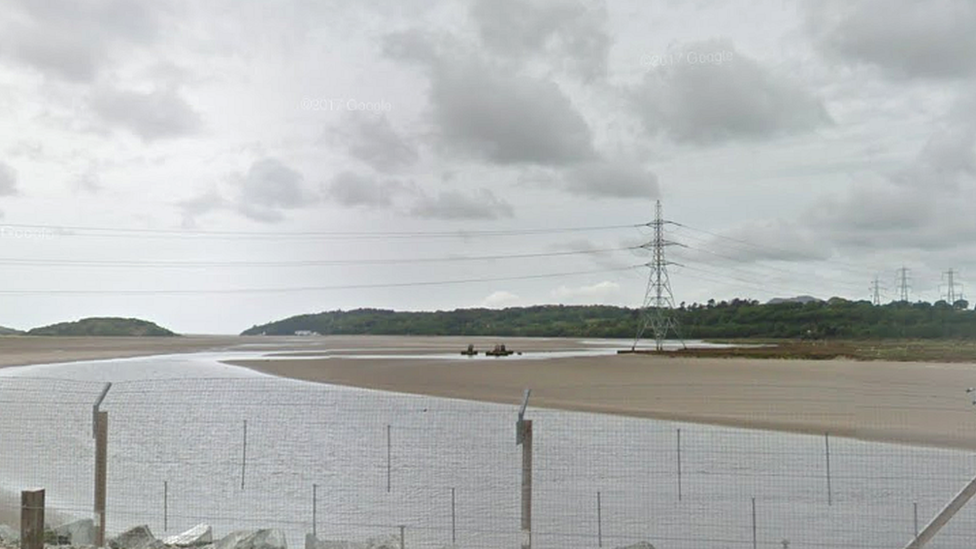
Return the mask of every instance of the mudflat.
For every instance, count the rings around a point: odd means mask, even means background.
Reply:
[[[118,358],[223,349],[241,343],[243,338],[232,336],[130,337],[68,337],[46,336],[0,336],[0,367],[100,359]]]
[[[269,355],[266,359],[231,362],[263,372],[303,380],[400,392],[511,404],[519,404],[524,388],[532,388],[532,406],[703,423],[855,437],[862,439],[976,450],[976,409],[965,389],[976,385],[976,363],[869,362],[848,360],[782,360],[703,358],[679,358],[645,355],[556,356],[548,359],[528,360],[529,356],[587,347],[573,340],[503,339],[511,349],[525,351],[527,355],[490,359],[468,359],[459,354],[469,342],[484,350],[492,340],[473,338],[371,338],[321,338],[318,352],[310,348],[285,360]],[[436,352],[457,354],[457,358],[421,358],[409,355]]]

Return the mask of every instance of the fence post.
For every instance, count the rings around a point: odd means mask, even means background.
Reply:
[[[21,491],[21,549],[44,549],[45,498],[45,490]]]
[[[312,532],[313,536],[317,537],[317,484],[313,484],[312,503]]]
[[[405,528],[404,524],[399,526],[400,534],[400,549],[405,549]]]
[[[753,549],[757,549],[757,532],[756,509],[756,501],[755,497],[752,497],[752,541]]]
[[[456,545],[456,518],[455,495],[455,488],[451,487],[451,519],[452,545]]]
[[[602,511],[601,492],[597,491],[597,498],[598,538],[598,547],[603,548],[602,537]]]
[[[531,529],[532,470],[532,446],[533,434],[532,421],[523,419],[531,393],[531,389],[525,389],[523,401],[518,414],[518,420],[516,426],[516,444],[522,446],[521,505],[521,517],[522,549],[531,549],[532,542]]]
[[[679,427],[677,430],[677,478],[678,500],[681,501],[682,499],[682,472],[681,449],[681,430]]]
[[[391,460],[392,462],[391,453],[392,453],[391,446],[391,426],[389,423],[387,426],[387,492],[391,492],[391,473],[392,467]]]
[[[829,433],[825,433],[825,447],[826,469],[826,477],[828,501],[828,506],[832,506],[832,490],[831,479],[830,456]]]
[[[164,519],[164,526],[163,531],[168,533],[168,481],[164,481],[164,499],[163,503]]]
[[[95,547],[105,547],[106,518],[105,514],[107,494],[107,451],[108,429],[108,412],[99,411],[96,416],[97,420],[96,431],[94,506]]]
[[[918,507],[917,502],[913,502],[913,514],[914,536],[917,541],[919,533],[918,522]]]
[[[246,461],[247,457],[247,420],[243,420],[243,437],[242,454],[241,477],[241,490],[244,490],[245,486]]]

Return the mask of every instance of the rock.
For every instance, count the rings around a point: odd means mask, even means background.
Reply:
[[[81,546],[94,544],[95,534],[94,523],[92,519],[82,519],[54,528],[53,532],[59,541],[64,540],[66,545]]]
[[[214,544],[214,549],[287,549],[287,544],[285,536],[282,531],[275,529],[262,529],[250,531],[246,530],[233,532],[229,534]]]
[[[651,543],[644,541],[635,544],[624,547],[619,547],[615,549],[656,549]]]
[[[164,538],[163,542],[167,545],[182,547],[187,547],[205,545],[213,542],[212,527],[206,524],[200,524],[182,533]]]
[[[8,526],[0,524],[0,543],[5,544],[11,545],[15,545],[19,543],[19,532]]]
[[[370,538],[366,543],[366,549],[400,549],[400,542],[399,537],[391,535],[377,538]]]
[[[111,549],[160,549],[165,545],[155,538],[147,525],[142,525],[131,529],[110,540],[108,544]]]
[[[345,541],[325,540],[320,540],[312,534],[307,534],[306,536],[305,549],[367,549],[366,543],[361,543]]]

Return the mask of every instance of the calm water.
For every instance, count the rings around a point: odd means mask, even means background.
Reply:
[[[211,353],[79,363],[0,370],[0,487],[10,491],[36,486],[47,488],[49,506],[70,516],[89,517],[92,497],[91,407],[105,379],[115,383],[101,409],[110,413],[108,530],[114,531],[147,522],[156,534],[175,533],[203,521],[214,524],[217,536],[240,527],[280,527],[293,547],[301,547],[303,534],[312,530],[313,484],[316,495],[316,528],[321,538],[356,540],[395,532],[405,524],[408,547],[441,547],[452,543],[451,493],[454,489],[454,534],[460,547],[518,547],[520,450],[515,444],[516,407],[321,385],[274,378],[217,363],[219,358],[243,358],[254,353]],[[830,491],[828,495],[824,437],[694,425],[529,408],[535,431],[533,530],[536,548],[598,547],[601,528],[604,548],[649,540],[659,549],[752,547],[752,499],[756,501],[756,533],[759,547],[846,547],[900,547],[913,535],[915,503],[921,528],[976,472],[972,453],[830,438]],[[929,547],[971,547],[976,530],[976,508],[965,508]],[[681,500],[678,493],[678,428],[681,432]],[[244,421],[247,425],[246,461],[244,457]]]

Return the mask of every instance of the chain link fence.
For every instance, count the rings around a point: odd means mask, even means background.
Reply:
[[[277,528],[285,532],[291,547],[301,547],[306,534],[315,533],[319,539],[361,541],[378,536],[402,534],[406,548],[496,548],[520,546],[521,448],[514,443],[517,407],[314,384],[275,378],[179,379],[114,383],[99,409],[109,414],[106,528],[109,535],[146,523],[157,536],[178,533],[201,523],[213,524],[215,537],[240,529]],[[862,441],[824,433],[797,434],[534,408],[525,414],[534,424],[532,546],[539,548],[623,547],[647,540],[657,549],[825,547],[901,548],[976,474],[976,459],[971,452]],[[17,526],[19,490],[45,488],[49,523],[92,517],[95,449],[91,410],[105,384],[34,378],[0,378],[0,523]],[[927,547],[970,547],[976,535],[976,508],[965,507]],[[757,408],[756,423],[773,423],[784,418],[768,418]],[[821,413],[851,413],[826,404]]]

